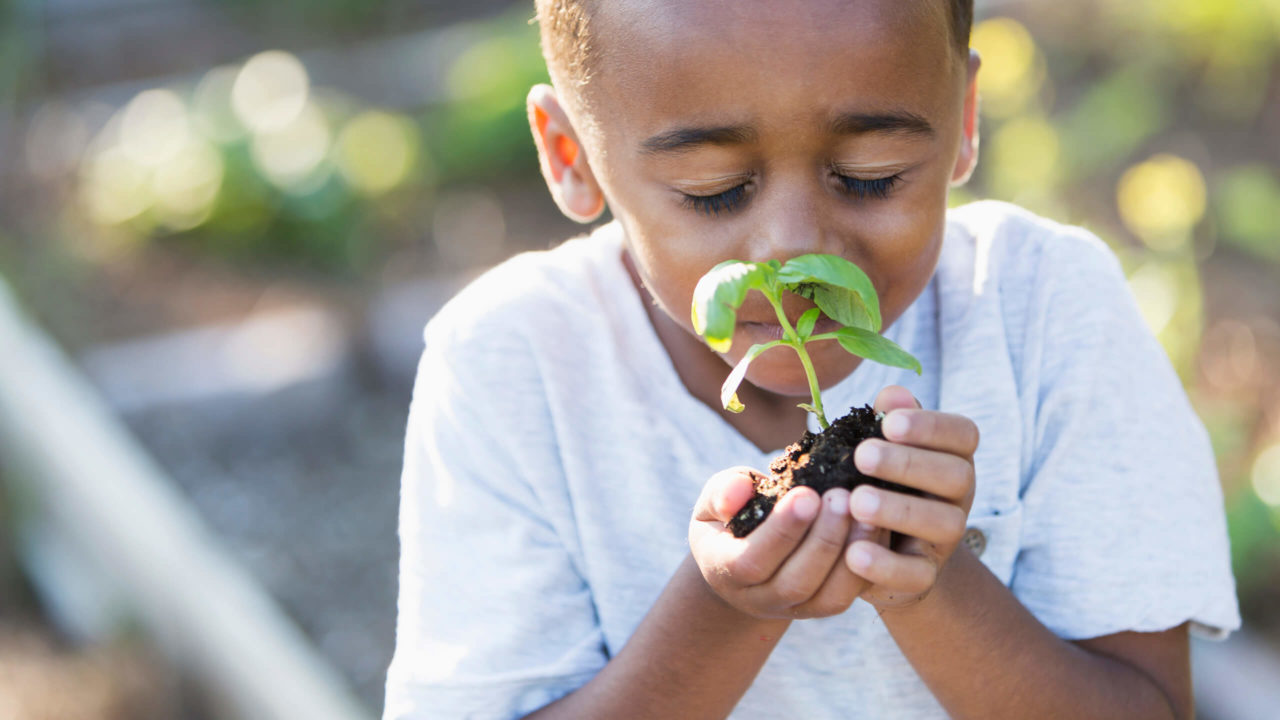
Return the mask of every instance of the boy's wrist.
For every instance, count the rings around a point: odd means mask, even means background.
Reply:
[[[936,582],[927,594],[917,602],[908,605],[878,609],[880,618],[892,632],[893,626],[902,626],[919,622],[930,622],[936,619],[936,613],[959,597],[963,596],[963,587],[974,571],[982,567],[977,557],[962,542],[939,570]]]
[[[772,637],[779,637],[789,626],[792,621],[788,619],[760,618],[736,608],[719,595],[707,581],[693,556],[689,553],[679,571],[686,575],[688,584],[693,586],[694,591],[699,597],[700,601],[697,609],[704,613],[713,613],[720,622],[727,623],[755,632],[761,632]]]

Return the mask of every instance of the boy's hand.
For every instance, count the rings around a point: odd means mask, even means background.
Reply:
[[[735,538],[725,525],[753,496],[752,470],[739,467],[717,473],[707,483],[695,507],[689,530],[690,549],[708,585],[729,605],[756,618],[789,619],[823,617],[843,613],[868,586],[868,581],[852,573],[842,558],[850,542],[865,539],[873,544],[885,532],[862,527],[849,515],[849,491],[835,488],[821,498],[809,487],[796,488],[782,497],[766,520],[745,538]]]
[[[851,515],[859,522],[892,531],[890,542],[857,541],[851,544],[845,556],[849,569],[873,584],[861,597],[881,610],[918,603],[931,591],[942,569],[963,537],[976,486],[973,459],[980,438],[975,424],[964,416],[923,410],[907,390],[896,385],[884,388],[876,399],[875,410],[887,412],[882,427],[886,440],[872,439],[859,444],[853,459],[861,472],[924,491],[926,497],[916,497],[869,486],[858,486],[850,498]]]

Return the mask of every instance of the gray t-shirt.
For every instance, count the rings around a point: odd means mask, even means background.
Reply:
[[[552,250],[515,257],[477,279],[429,323],[407,427],[400,519],[401,559],[397,646],[387,679],[385,718],[517,718],[583,685],[623,646],[686,554],[690,511],[707,478],[730,465],[765,467],[776,451],[762,452],[683,387],[620,260],[621,230],[613,224]],[[968,523],[986,538],[980,558],[1051,631],[1067,639],[1170,628],[1189,620],[1199,633],[1220,638],[1239,625],[1220,488],[1208,439],[1161,348],[1144,325],[1115,257],[1096,237],[1000,202],[980,202],[950,212],[940,262],[928,286],[886,334],[922,360],[923,376],[866,361],[823,396],[830,413],[870,402],[885,384],[903,384],[928,408],[966,415],[980,427],[976,496]],[[793,622],[732,718],[925,718],[946,716],[868,604],[858,600],[845,614]]]

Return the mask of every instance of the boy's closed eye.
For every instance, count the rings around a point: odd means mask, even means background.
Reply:
[[[682,207],[710,216],[733,212],[749,202],[755,186],[752,176],[748,175],[740,181],[723,190],[680,189]],[[846,174],[833,166],[830,173],[835,187],[855,201],[886,199],[903,178],[902,172],[885,175],[862,176]]]

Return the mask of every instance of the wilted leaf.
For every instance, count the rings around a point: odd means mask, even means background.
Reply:
[[[740,412],[744,409],[736,394],[737,389],[745,377],[749,364],[764,351],[782,344],[781,340],[768,343],[753,345],[733,369],[722,386],[720,398],[723,406],[733,412]]]

